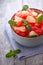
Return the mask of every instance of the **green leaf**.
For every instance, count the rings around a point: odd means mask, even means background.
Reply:
[[[16,54],[13,53],[15,52],[11,50],[12,51],[9,51],[6,55],[6,57],[10,58],[11,57]]]
[[[41,15],[37,18],[36,22],[39,23],[43,20],[43,14]]]
[[[17,53],[18,54],[22,51],[19,49],[15,50],[10,50],[6,55],[7,58],[9,58],[13,56],[14,57],[15,57]]]
[[[26,20],[21,21],[23,22],[23,25],[27,25],[28,23],[28,21]]]
[[[19,49],[18,49],[13,52],[17,54],[18,54],[22,51]]]
[[[26,10],[25,11],[29,8],[28,5],[24,5],[22,10]]]
[[[27,25],[26,28],[26,29],[30,31],[32,29],[31,26]]]
[[[16,22],[12,20],[9,20],[8,23],[13,26],[17,26]]]
[[[38,35],[35,35],[31,36],[27,36],[30,38],[38,37],[36,36]]]

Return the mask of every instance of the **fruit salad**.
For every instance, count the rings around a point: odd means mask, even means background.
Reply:
[[[28,5],[24,5],[22,9],[23,10],[21,10],[17,12],[12,16],[11,20],[8,21],[8,22],[15,33],[23,37],[29,37],[27,38],[32,37],[36,37],[42,35],[43,35],[43,11],[37,9],[31,8],[28,7]]]

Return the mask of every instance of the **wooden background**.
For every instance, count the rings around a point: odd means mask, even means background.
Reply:
[[[22,5],[27,4],[31,7],[37,8],[43,10],[43,0],[0,0],[0,65],[43,65],[43,54],[37,55],[30,58],[25,59],[21,61],[17,58],[13,58],[13,57],[8,59],[8,58],[5,57],[5,54],[11,49],[13,49],[9,43],[4,33],[5,26],[4,23],[5,22],[10,19],[10,18],[13,14],[13,13],[17,11],[17,10],[22,8]]]

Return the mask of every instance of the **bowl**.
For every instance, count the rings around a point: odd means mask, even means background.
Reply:
[[[12,33],[13,37],[14,40],[15,38],[15,41],[24,46],[29,47],[33,47],[38,45],[43,44],[43,35],[36,37],[31,38],[23,37],[15,33],[15,32],[12,26],[10,26],[11,28]],[[40,12],[42,12],[43,14],[43,11],[37,9],[31,8],[32,9],[39,13]],[[13,18],[15,14],[14,14],[11,19]]]

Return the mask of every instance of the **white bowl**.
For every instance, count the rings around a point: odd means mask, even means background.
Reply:
[[[43,35],[39,36],[40,37],[29,38],[20,36],[17,34],[12,30],[13,39],[15,39],[15,41],[24,46],[31,47],[33,47],[43,43]]]
[[[12,27],[11,25],[11,28],[13,37],[15,40],[15,41],[24,46],[31,47],[36,46],[43,43],[43,35],[42,35],[38,37],[31,38],[23,37],[15,33]],[[35,11],[39,12],[40,11],[43,12],[43,11],[37,9],[31,8],[32,9],[36,10]],[[14,14],[11,19],[12,19],[15,14]],[[37,11],[37,10],[38,10],[38,11]]]

